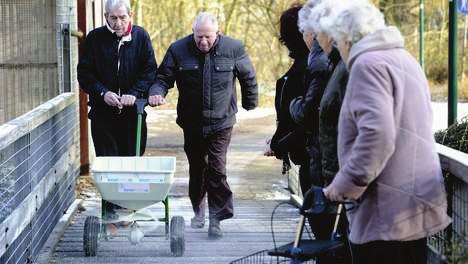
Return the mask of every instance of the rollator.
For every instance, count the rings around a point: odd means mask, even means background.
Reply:
[[[340,234],[338,228],[341,216],[347,210],[352,210],[358,204],[353,201],[349,201],[337,203],[327,200],[321,187],[313,187],[305,194],[302,206],[299,209],[300,217],[296,229],[294,241],[285,245],[269,250],[263,250],[236,260],[230,264],[255,264],[278,263],[289,263],[293,264],[304,263],[315,263],[311,261],[316,259],[317,257],[327,255],[333,255],[347,247],[347,234]],[[303,235],[305,227],[306,218],[312,218],[322,214],[336,214],[332,233],[329,240],[303,239]]]

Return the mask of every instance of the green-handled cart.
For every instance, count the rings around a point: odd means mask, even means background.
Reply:
[[[96,157],[91,168],[92,178],[102,198],[101,218],[94,216],[88,216],[85,221],[83,237],[83,245],[85,256],[96,256],[100,240],[109,240],[114,234],[106,227],[111,224],[116,228],[120,226],[130,227],[129,239],[132,244],[138,244],[144,236],[143,232],[139,227],[138,222],[160,221],[165,223],[165,235],[170,241],[171,252],[175,256],[182,256],[185,249],[185,240],[184,236],[185,222],[183,216],[175,216],[169,219],[169,203],[168,194],[173,181],[176,161],[175,157]],[[139,156],[141,139],[142,117],[147,100],[137,99],[138,119],[136,145],[136,152]],[[164,203],[164,218],[156,218],[144,208],[160,202]],[[115,205],[122,208],[110,210]]]

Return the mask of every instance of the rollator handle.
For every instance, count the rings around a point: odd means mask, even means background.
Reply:
[[[303,204],[300,210],[301,215],[319,214],[323,213],[328,207],[330,203],[323,193],[323,188],[314,186],[308,190],[304,196]]]

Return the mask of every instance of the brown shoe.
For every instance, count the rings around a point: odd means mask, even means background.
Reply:
[[[219,220],[214,218],[211,218],[209,222],[208,235],[209,238],[214,239],[218,239],[222,237],[222,233]]]

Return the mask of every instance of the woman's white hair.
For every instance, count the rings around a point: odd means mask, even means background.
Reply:
[[[351,42],[353,44],[357,42],[367,35],[386,27],[383,14],[372,4],[366,0],[354,0],[354,1],[335,12],[330,16],[323,19],[320,24],[324,26],[324,30],[336,41],[343,40]]]
[[[301,32],[313,32],[311,27],[310,29],[310,23],[308,23],[308,21],[313,10],[315,6],[316,6],[322,2],[322,0],[308,0],[304,5],[299,11],[298,16],[298,27]]]
[[[196,30],[198,26],[208,21],[209,22],[214,26],[216,33],[219,29],[218,22],[216,17],[214,14],[207,12],[202,12],[198,14],[193,23],[192,28],[194,30]]]
[[[126,8],[128,13],[132,12],[131,11],[131,7],[130,0],[106,0],[105,7],[105,13],[108,14],[115,9],[120,7],[123,6]]]
[[[317,5],[312,9],[309,17],[305,23],[307,28],[308,28],[315,34],[320,33],[318,32],[328,33],[326,30],[327,28],[323,22],[326,18],[331,16],[338,11],[346,6],[350,1],[330,0],[323,0]]]

